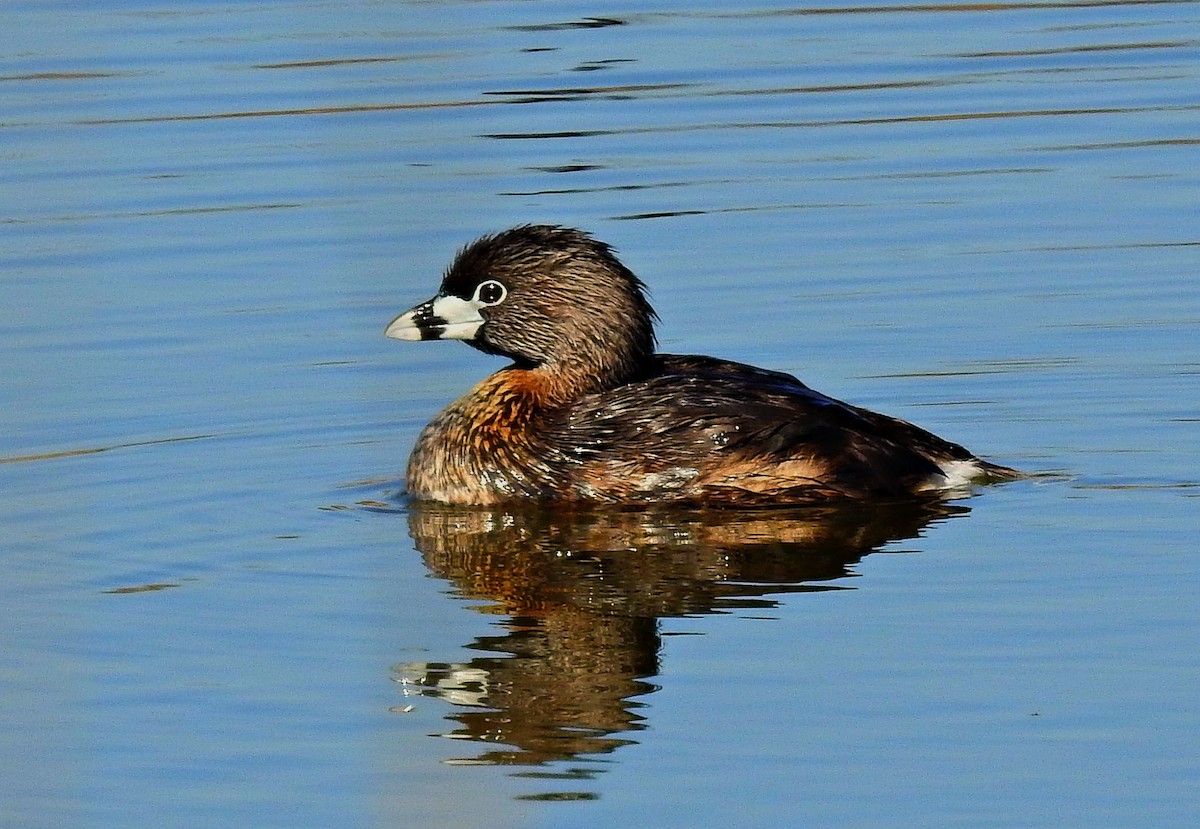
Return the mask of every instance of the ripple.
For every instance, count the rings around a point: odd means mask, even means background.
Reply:
[[[10,464],[59,459],[63,458],[97,454],[123,449],[200,440],[211,438],[215,435],[192,435],[186,436],[115,444],[101,447],[91,447],[19,456],[0,457],[0,464]]]

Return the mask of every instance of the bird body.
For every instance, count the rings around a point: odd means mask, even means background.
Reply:
[[[976,458],[969,451],[909,423],[844,403],[812,390],[791,375],[715,358],[654,353],[653,313],[641,282],[618,261],[608,246],[579,231],[553,226],[521,226],[480,240],[461,251],[445,277],[439,295],[395,319],[386,334],[397,339],[462,339],[479,349],[514,360],[437,415],[421,432],[408,463],[407,488],[412,497],[456,504],[492,504],[530,500],[595,503],[678,503],[739,506],[960,495],[971,481],[1014,478],[1017,472]]]

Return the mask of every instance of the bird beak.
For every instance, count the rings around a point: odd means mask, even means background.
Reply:
[[[444,339],[473,340],[484,322],[479,310],[484,306],[477,301],[467,300],[451,295],[439,295],[395,318],[386,328],[385,337],[409,341]]]

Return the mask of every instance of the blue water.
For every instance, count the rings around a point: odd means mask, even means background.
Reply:
[[[0,372],[0,557],[0,824],[24,827],[469,826],[1191,827],[1200,804],[1197,505],[1200,488],[1200,233],[1200,5],[1193,2],[820,7],[547,3],[6,3],[0,10]],[[394,315],[432,294],[454,251],[477,235],[531,220],[582,226],[609,242],[651,287],[663,350],[724,356],[794,373],[823,392],[912,420],[1036,477],[983,491],[938,513],[583,514],[410,509],[400,496],[405,458],[421,425],[500,362],[455,344],[387,342],[381,330]]]

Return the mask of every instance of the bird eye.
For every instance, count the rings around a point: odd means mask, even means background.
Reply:
[[[503,301],[506,297],[507,291],[504,285],[497,281],[493,280],[489,280],[480,284],[475,291],[475,299],[486,306],[491,306],[496,305]]]

